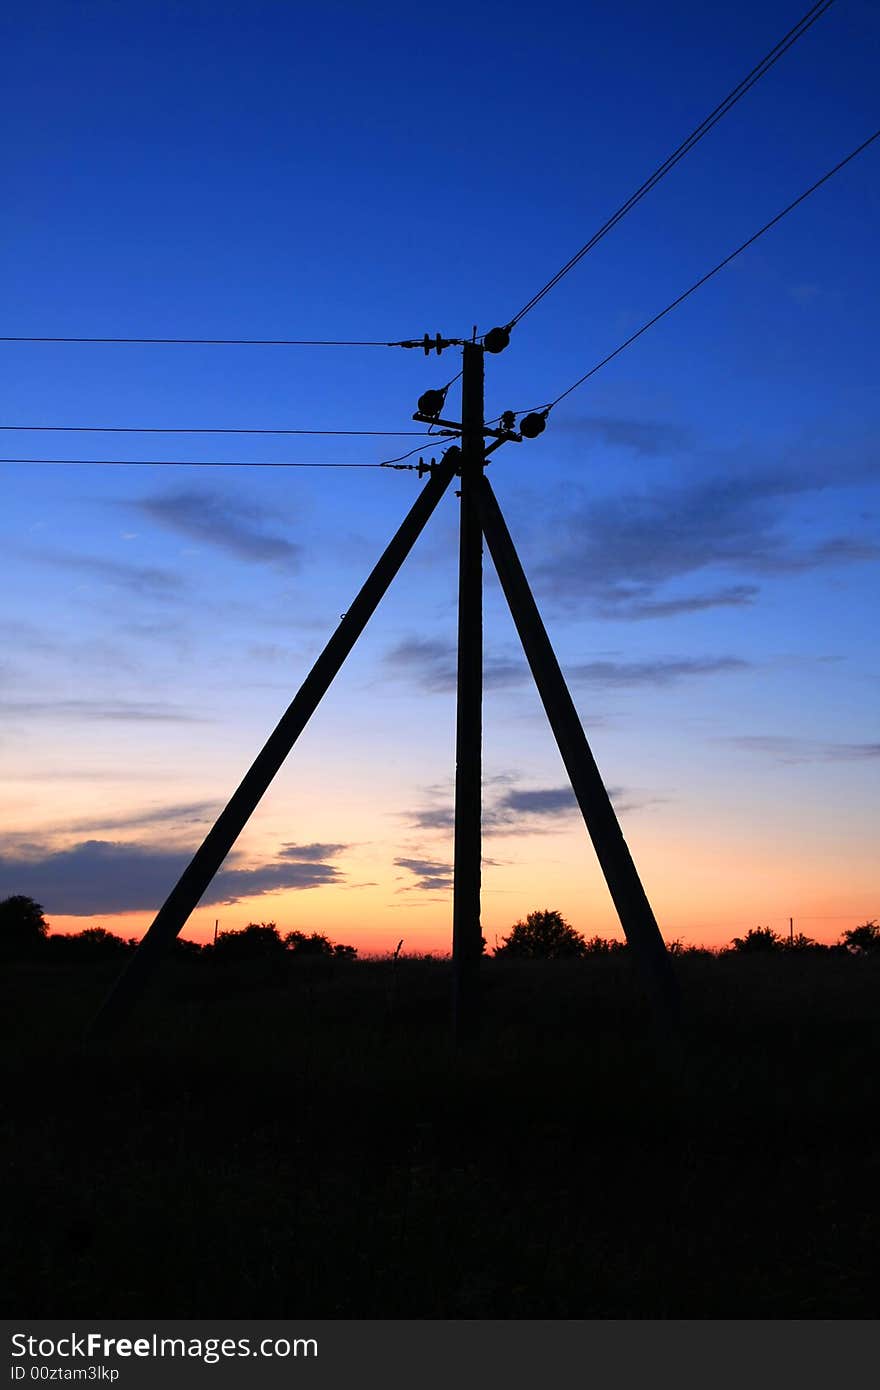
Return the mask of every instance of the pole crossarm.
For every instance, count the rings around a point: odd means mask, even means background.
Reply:
[[[131,1010],[165,951],[170,947],[211,882],[378,605],[455,474],[458,458],[458,451],[438,465],[304,681],[302,686],[158,913],[136,951],[93,1020],[89,1031],[92,1036],[109,1035]]]
[[[655,1005],[667,1020],[674,1020],[680,1011],[678,985],[668,952],[600,774],[511,537],[491,485],[483,475],[476,496],[482,530],[564,764],[628,942],[647,979]]]

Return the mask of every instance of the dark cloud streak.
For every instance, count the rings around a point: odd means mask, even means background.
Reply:
[[[156,522],[188,537],[220,548],[240,559],[283,567],[288,570],[299,563],[303,547],[266,529],[264,512],[254,506],[212,491],[181,490],[143,499],[136,504],[141,512]]]
[[[38,846],[20,848],[16,854],[0,855],[0,898],[22,893],[39,901],[48,913],[85,916],[157,910],[191,858],[191,851],[99,840],[86,840],[60,851]],[[283,890],[305,890],[342,881],[341,871],[335,865],[311,860],[304,862],[275,862],[248,869],[222,868],[202,896],[201,905],[230,904],[247,897]]]

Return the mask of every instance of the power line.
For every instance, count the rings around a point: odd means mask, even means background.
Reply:
[[[427,446],[423,443],[412,450],[386,460],[366,462],[246,460],[241,461],[217,460],[158,460],[73,458],[0,458],[0,464],[71,465],[107,466],[230,467],[313,468],[384,468],[403,461],[423,451]]]
[[[320,429],[181,427],[80,426],[66,425],[17,425],[1,424],[0,432],[66,432],[132,434],[170,434],[179,435],[198,434],[264,436],[343,436],[366,437],[426,437],[430,432],[423,430],[404,430],[382,431],[374,430]]]
[[[518,312],[507,325],[508,332],[554,288],[565,275],[650,191],[693,148],[812,25],[832,4],[834,0],[820,0],[798,22],[760,61],[747,75],[630,197],[569,260]]]
[[[768,231],[880,137],[880,128],[857,147],[738,247],[601,360],[546,406],[536,408],[545,412],[550,410],[612,360],[709,280]]]
[[[161,460],[62,458],[0,458],[0,464],[117,466],[184,467],[256,467],[279,468],[377,468],[385,466],[383,462],[331,462],[251,460],[247,461],[197,460]]]
[[[411,346],[408,341],[348,340],[306,340],[215,338],[179,338],[60,336],[7,336],[0,336],[0,342],[10,343],[81,344],[103,344],[239,346],[291,347],[296,346],[327,347],[390,347]]]

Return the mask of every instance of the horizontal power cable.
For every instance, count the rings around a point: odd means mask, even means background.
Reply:
[[[278,339],[212,338],[178,338],[128,337],[0,335],[0,342],[11,343],[52,344],[162,345],[188,346],[192,345],[219,346],[304,347],[398,347],[411,345],[409,340],[386,341],[374,340],[300,340]]]
[[[385,468],[421,453],[426,448],[424,443],[409,451],[386,460],[362,462],[316,461],[230,460],[106,459],[84,458],[0,458],[0,464],[65,465],[153,467],[214,467],[307,468],[311,469],[328,468]]]
[[[128,467],[174,467],[311,468],[377,468],[385,466],[379,462],[332,462],[248,460],[244,461],[159,459],[142,460],[132,459],[54,458],[5,458],[0,458],[0,464],[69,465]]]
[[[611,361],[712,278],[859,155],[880,137],[880,128],[864,141],[739,246],[650,319],[616,348],[604,357],[555,398],[544,406],[536,407],[536,411],[549,411]]]
[[[0,432],[63,432],[129,434],[213,435],[278,436],[427,437],[429,430],[359,430],[337,429],[250,428],[208,427],[145,427],[93,425],[26,425],[0,424]]]
[[[607,233],[652,190],[739,101],[784,54],[830,7],[834,0],[819,0],[798,22],[759,62],[631,196],[518,312],[507,325],[508,332],[554,288]]]

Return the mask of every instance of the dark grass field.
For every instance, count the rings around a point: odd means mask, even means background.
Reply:
[[[23,966],[4,972],[3,1137],[5,1303],[10,1314],[33,1317],[616,1318],[867,1318],[879,1315],[880,1179],[876,1128],[880,1053],[880,960],[806,955],[679,960],[689,1016],[678,1045],[658,1037],[625,953],[568,963],[485,963],[485,1033],[466,1056],[453,1056],[448,1037],[448,965],[441,962],[281,962],[285,968],[169,962],[123,1039],[102,1047],[80,1047],[79,1031],[116,972],[105,966]]]

